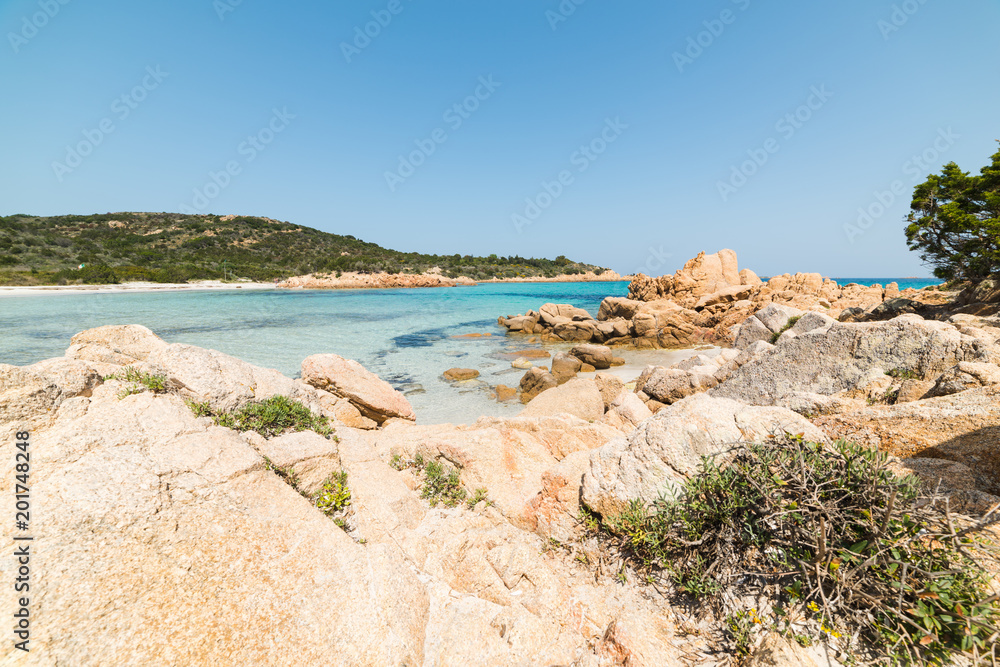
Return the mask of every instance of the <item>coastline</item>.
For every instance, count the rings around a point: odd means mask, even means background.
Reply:
[[[250,282],[237,284],[218,281],[198,281],[191,283],[160,283],[140,282],[100,285],[80,285],[64,286],[54,285],[8,286],[0,285],[0,298],[5,297],[51,295],[141,293],[168,291],[224,291],[240,289],[258,291],[276,289],[273,283]]]
[[[446,277],[435,271],[418,274],[396,274],[382,273],[366,274],[354,272],[347,272],[337,276],[329,274],[309,274],[290,278],[277,284],[279,289],[387,289],[437,287],[473,286],[482,283],[557,283],[580,282],[614,282],[631,280],[632,276],[622,276],[616,272],[608,271],[599,275],[589,272],[581,274],[567,274],[551,278],[535,277],[494,278],[482,280],[475,280],[465,276],[454,278]]]

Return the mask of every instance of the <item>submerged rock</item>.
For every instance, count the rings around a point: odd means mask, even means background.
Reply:
[[[478,370],[465,368],[452,368],[444,371],[443,376],[447,380],[456,382],[470,380],[474,379],[480,376],[480,372]]]

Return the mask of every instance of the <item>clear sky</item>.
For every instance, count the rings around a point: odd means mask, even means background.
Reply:
[[[278,3],[259,0],[180,0],[155,3],[118,0],[3,0],[0,4],[0,152],[0,214],[82,214],[118,211],[187,211],[267,216],[357,237],[403,251],[567,257],[629,272],[666,273],[701,250],[735,249],[742,265],[765,275],[808,270],[843,277],[926,276],[917,256],[906,249],[902,227],[913,185],[949,160],[978,173],[1000,140],[1000,4],[995,0],[843,0],[839,2],[534,0],[333,0]]]

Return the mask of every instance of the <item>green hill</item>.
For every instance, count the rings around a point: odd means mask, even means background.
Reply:
[[[466,276],[478,280],[519,276],[546,277],[604,271],[601,267],[573,262],[561,256],[554,260],[517,257],[445,256],[398,252],[353,237],[328,233],[294,224],[259,217],[186,215],[167,213],[112,213],[100,215],[40,217],[25,215],[0,216],[0,284],[32,285],[37,284],[113,283],[131,281],[178,282],[205,279],[242,278],[264,281],[317,272],[362,272],[419,273],[436,266],[448,277]]]

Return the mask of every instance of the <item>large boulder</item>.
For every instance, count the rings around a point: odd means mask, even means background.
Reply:
[[[540,321],[545,324],[553,327],[564,322],[592,320],[593,318],[588,311],[568,304],[560,304],[546,303],[540,307],[538,312]]]
[[[529,369],[520,380],[519,388],[521,393],[521,399],[522,403],[528,403],[542,392],[558,386],[559,382],[548,370],[540,367],[534,367]]]
[[[545,391],[529,402],[526,408],[520,413],[519,417],[534,418],[569,414],[588,421],[600,419],[604,413],[604,403],[596,381],[589,379],[578,378],[570,380],[558,387]]]
[[[70,346],[67,350],[65,356],[72,359],[77,359],[103,365],[100,370],[110,373],[114,372],[114,367],[127,366],[146,360],[152,352],[165,348],[168,344],[143,325],[130,324],[103,326],[81,332],[72,337]]]
[[[703,457],[722,457],[737,443],[764,439],[769,435],[786,432],[801,433],[811,440],[827,442],[825,434],[795,412],[781,408],[748,406],[733,400],[714,398],[705,394],[699,394],[682,400],[664,409],[645,421],[628,437],[620,437],[591,452],[590,467],[583,478],[582,499],[592,509],[606,516],[616,516],[635,498],[650,504],[663,493],[672,493],[689,476],[696,473]]]
[[[755,313],[754,318],[758,320],[773,333],[777,333],[781,331],[793,317],[799,317],[803,315],[803,311],[792,307],[772,303]]]
[[[787,332],[769,352],[740,366],[725,382],[711,392],[715,395],[761,405],[772,405],[785,396],[797,392],[808,392],[828,395],[861,386],[890,371],[903,370],[922,378],[935,377],[961,361],[987,361],[988,353],[982,341],[960,333],[951,324],[924,320],[914,315],[907,315],[887,322],[875,323],[842,323],[816,319],[813,324],[821,325],[814,331]]]
[[[302,362],[302,379],[309,385],[347,399],[359,409],[364,416],[381,424],[392,418],[415,420],[415,413],[404,395],[394,389],[386,382],[357,362],[332,354],[321,354],[308,357]]]
[[[560,384],[569,380],[576,376],[581,370],[583,365],[580,359],[570,354],[560,352],[555,354],[552,360],[551,371],[552,374]]]
[[[712,374],[695,373],[688,370],[676,368],[659,368],[655,369],[643,382],[642,391],[658,402],[669,405],[696,393],[703,392],[715,387],[718,383]]]
[[[584,363],[589,364],[600,370],[610,368],[613,357],[610,347],[601,345],[585,344],[575,346],[570,350],[570,354]]]
[[[556,324],[553,328],[552,333],[558,338],[564,341],[571,342],[585,342],[590,341],[596,338],[601,339],[601,334],[596,321],[590,319],[588,320],[580,320],[568,321]]]
[[[618,319],[630,320],[642,309],[644,302],[623,297],[607,297],[602,302],[599,310],[597,319],[602,321]]]

